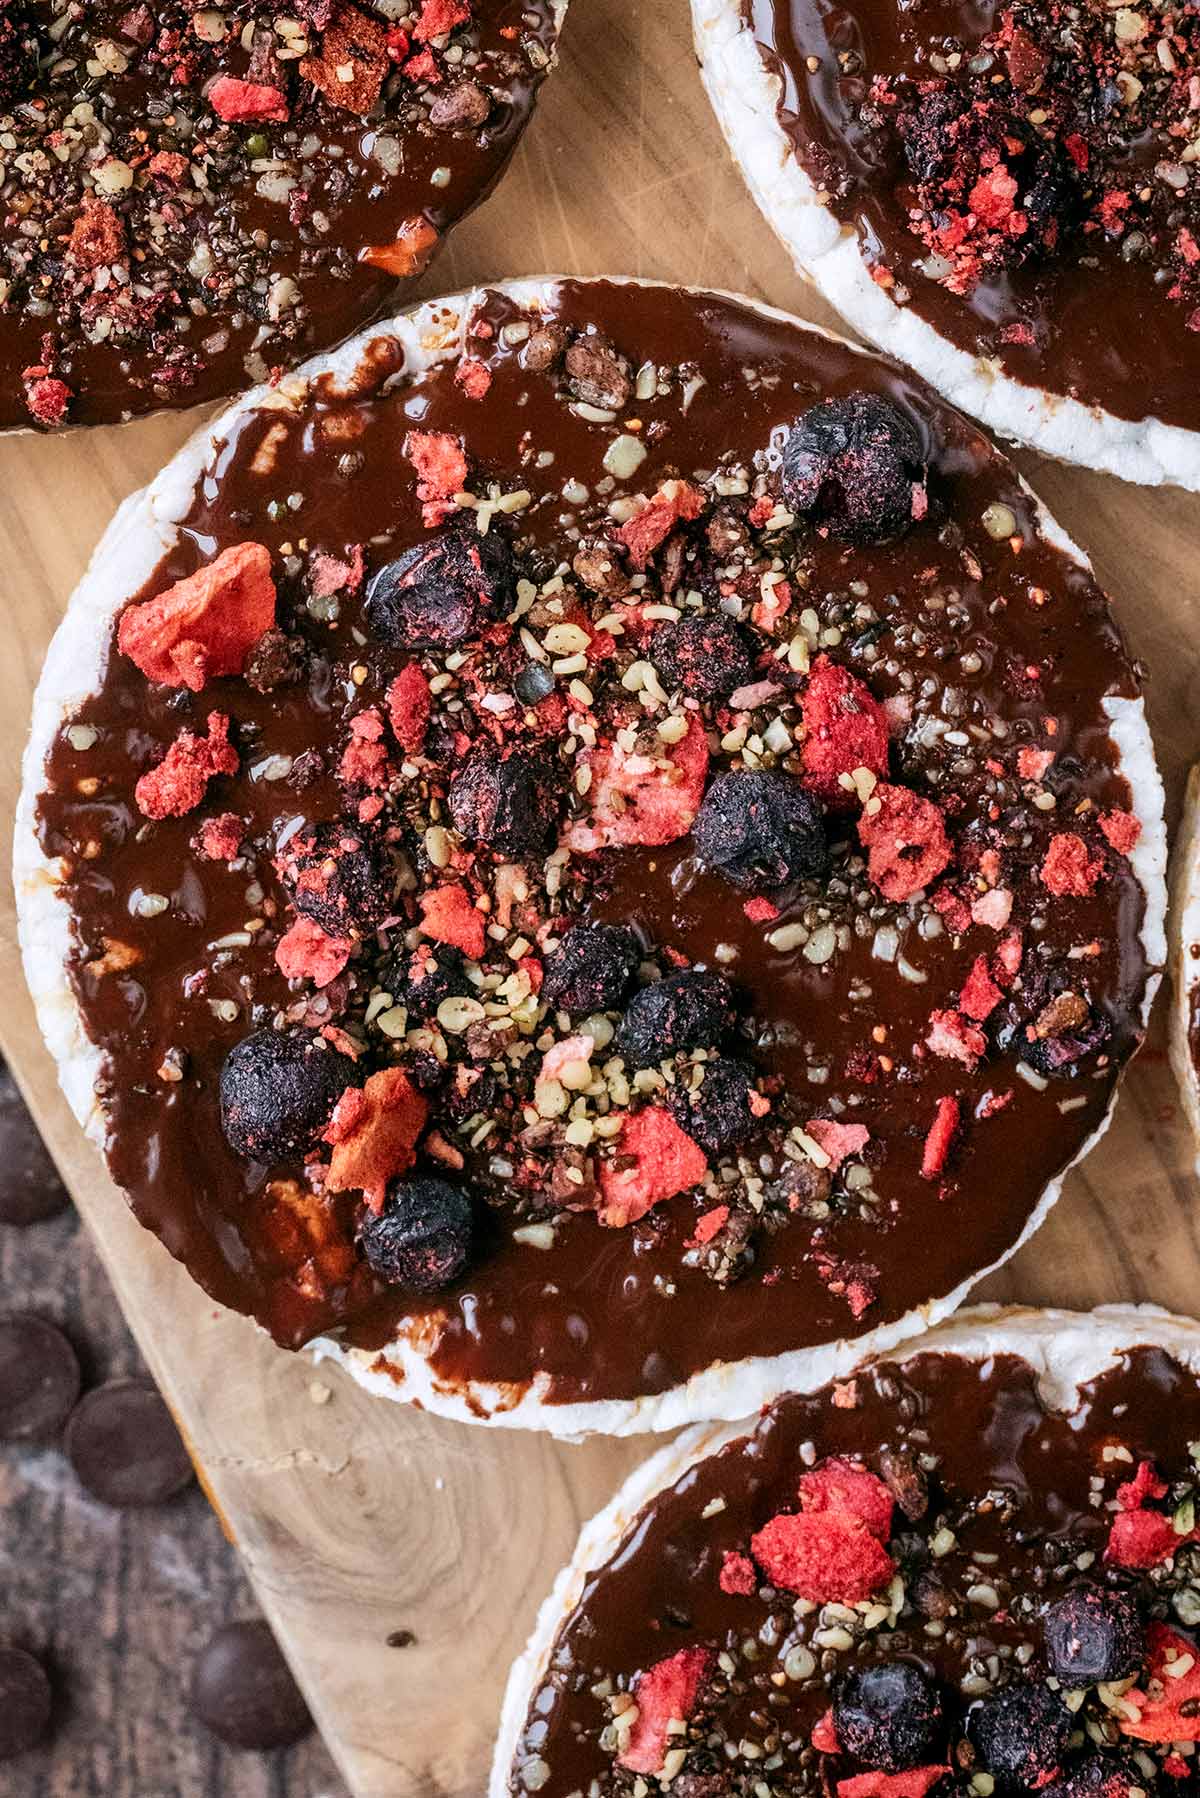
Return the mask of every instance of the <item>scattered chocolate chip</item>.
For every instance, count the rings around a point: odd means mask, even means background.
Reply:
[[[576,337],[565,352],[565,369],[568,388],[576,399],[601,409],[619,411],[626,406],[632,391],[629,363],[610,342],[597,334],[588,332]]]
[[[1039,1679],[1008,1688],[979,1702],[968,1714],[967,1731],[982,1763],[1001,1789],[1012,1792],[1034,1790],[1046,1785],[1059,1769],[1071,1732],[1071,1717],[1061,1700]]]
[[[730,769],[718,775],[706,792],[692,831],[699,859],[741,889],[753,892],[771,891],[796,880],[816,879],[824,873],[827,863],[826,834],[820,803],[794,777],[784,772]]]
[[[753,1134],[757,1122],[750,1103],[756,1091],[754,1073],[741,1063],[724,1056],[703,1063],[703,1078],[698,1086],[678,1084],[671,1090],[670,1109],[678,1125],[714,1158],[744,1142]]]
[[[746,631],[733,619],[720,612],[707,617],[688,614],[676,620],[665,621],[656,628],[649,642],[648,655],[670,689],[704,701],[723,700],[752,678],[754,663],[754,649]]]
[[[331,1047],[315,1031],[262,1029],[240,1040],[227,1054],[220,1075],[221,1122],[226,1139],[239,1156],[267,1163],[306,1151],[316,1141],[346,1086],[360,1083],[354,1061]]]
[[[546,958],[541,996],[549,1004],[575,1017],[615,1009],[623,1003],[641,956],[634,932],[624,926],[580,924],[568,931],[557,949]]]
[[[87,1393],[71,1413],[63,1442],[78,1479],[93,1496],[114,1507],[131,1508],[162,1504],[183,1490],[194,1478],[194,1467],[169,1409],[151,1380],[131,1378],[113,1380]]]
[[[373,638],[393,649],[451,648],[478,634],[494,614],[507,608],[512,598],[514,575],[511,553],[504,537],[495,529],[482,536],[471,527],[451,527],[380,568],[369,582],[365,603],[366,622]]]
[[[41,1741],[49,1728],[52,1709],[52,1689],[46,1670],[34,1656],[24,1649],[10,1644],[0,1644],[0,1761],[8,1761],[28,1751]]]
[[[717,1046],[729,1035],[737,1019],[731,987],[720,974],[697,970],[684,970],[638,990],[632,998],[614,1036],[614,1048],[636,1067],[650,1066],[666,1057],[688,1049]]]
[[[448,805],[455,828],[471,842],[484,845],[505,857],[518,857],[545,849],[556,822],[559,805],[559,792],[549,760],[538,752],[518,748],[501,757],[484,750],[476,752],[453,778],[448,795]]]
[[[266,1621],[248,1620],[227,1624],[214,1633],[195,1664],[190,1699],[196,1716],[217,1738],[235,1748],[265,1753],[294,1744],[310,1731],[313,1722],[302,1694]]]
[[[0,1315],[0,1440],[17,1441],[43,1440],[56,1436],[68,1418],[79,1394],[81,1380],[79,1364],[71,1343],[57,1326],[31,1312],[16,1312]]]
[[[275,861],[280,877],[297,911],[315,921],[329,936],[354,939],[374,933],[394,909],[396,880],[394,866],[384,844],[350,820],[335,820],[306,825],[293,833]]]
[[[851,1674],[836,1688],[833,1707],[834,1724],[839,1743],[849,1754],[887,1773],[897,1773],[929,1762],[936,1753],[943,1729],[943,1706],[936,1684],[916,1663],[897,1659],[886,1661]]]
[[[392,1183],[382,1214],[366,1213],[360,1229],[360,1241],[369,1266],[382,1281],[416,1292],[434,1292],[450,1284],[464,1271],[469,1259],[474,1231],[473,1211],[466,1195],[458,1188],[438,1178],[420,1177]]]
[[[4,1145],[0,1170],[0,1223],[23,1227],[47,1220],[62,1211],[70,1202],[68,1193],[56,1170],[8,1068],[0,1062],[0,1144]]]
[[[890,401],[869,393],[853,393],[842,398],[829,398],[809,408],[792,427],[783,450],[783,495],[790,510],[828,528],[833,535],[851,544],[883,543],[901,535],[921,513],[927,472],[920,437],[914,425]]]
[[[1136,1603],[1122,1592],[1081,1584],[1051,1606],[1044,1619],[1044,1637],[1049,1668],[1068,1690],[1123,1679],[1139,1670],[1146,1652],[1146,1636]]]

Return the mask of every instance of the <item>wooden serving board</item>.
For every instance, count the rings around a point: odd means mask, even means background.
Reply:
[[[218,1312],[132,1219],[61,1099],[20,975],[8,881],[0,902],[0,1039],[98,1243],[129,1322],[191,1441],[198,1463],[356,1798],[480,1798],[504,1677],[582,1517],[599,1506],[640,1454],[637,1444],[557,1447],[544,1440],[462,1428],[368,1398],[335,1373],[276,1350],[243,1321]],[[694,71],[686,0],[574,0],[558,69],[502,191],[452,239],[425,288],[450,291],[489,277],[543,272],[628,273],[741,290],[830,323],[759,218],[728,158]],[[1197,1189],[1159,1029],[1128,1078],[1113,1131],[1069,1186],[1050,1223],[985,1296],[1080,1305],[1126,1298],[1200,1311]],[[9,438],[0,443],[0,543],[5,639],[0,659],[0,806],[11,821],[30,700],[46,644],[91,550],[119,500],[156,471],[198,421],[194,415],[63,439]],[[1195,591],[1200,498],[1139,489],[1025,458],[1028,474],[1068,530],[1089,549],[1149,675],[1149,706],[1175,824],[1186,765],[1200,755],[1200,600]],[[412,1631],[411,1647],[386,1645],[397,1631]]]

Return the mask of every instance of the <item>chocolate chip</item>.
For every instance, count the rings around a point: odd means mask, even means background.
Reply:
[[[71,1342],[58,1327],[33,1313],[10,1313],[0,1316],[0,1440],[43,1440],[57,1435],[72,1410],[80,1391],[80,1368]]]
[[[44,1736],[49,1726],[52,1707],[52,1692],[49,1677],[40,1662],[26,1650],[11,1644],[0,1644],[0,1761],[8,1761],[34,1747]]]
[[[263,1028],[240,1040],[227,1054],[220,1075],[221,1127],[232,1149],[243,1158],[269,1163],[303,1152],[314,1144],[346,1086],[359,1083],[354,1061],[329,1046],[315,1031],[300,1030],[281,1032]]]
[[[169,1409],[153,1384],[145,1378],[114,1379],[86,1394],[72,1413],[65,1434],[65,1448],[79,1480],[92,1495],[108,1505],[131,1508],[161,1504],[183,1490],[195,1476],[192,1464]]]
[[[827,852],[823,815],[818,801],[793,776],[783,772],[730,769],[718,775],[705,794],[692,831],[700,859],[740,889],[755,892],[772,891],[792,881],[817,878],[826,870]]]
[[[200,1722],[222,1741],[236,1748],[266,1753],[294,1744],[313,1727],[308,1707],[266,1621],[248,1620],[223,1625],[211,1638],[195,1665],[191,1691],[191,1705]]]
[[[792,425],[783,452],[783,494],[790,511],[812,518],[842,541],[861,545],[886,542],[905,533],[919,512],[927,473],[920,437],[914,425],[895,405],[875,394],[855,393],[826,400],[810,408]]]
[[[69,1196],[40,1137],[9,1070],[0,1063],[0,1223],[23,1227],[49,1219],[69,1205]]]
[[[415,1292],[434,1292],[451,1283],[467,1267],[474,1230],[471,1203],[460,1189],[436,1178],[422,1177],[393,1182],[382,1214],[366,1213],[359,1235],[367,1262],[380,1279]]]

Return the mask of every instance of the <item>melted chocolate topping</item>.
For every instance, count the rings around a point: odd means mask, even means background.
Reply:
[[[1133,1597],[1144,1625],[1161,1619],[1173,1633],[1200,1620],[1198,1551],[1184,1542],[1188,1496],[1196,1488],[1200,1393],[1195,1376],[1160,1349],[1137,1348],[1084,1387],[1069,1413],[1047,1408],[1031,1365],[1012,1353],[981,1361],[927,1351],[899,1364],[880,1362],[841,1386],[778,1401],[752,1432],[699,1463],[646,1504],[606,1563],[590,1574],[580,1599],[558,1633],[544,1682],[532,1697],[509,1788],[550,1798],[586,1793],[602,1798],[639,1791],[634,1772],[617,1766],[614,1720],[640,1674],[689,1647],[718,1654],[690,1727],[667,1738],[688,1754],[670,1789],[701,1798],[826,1794],[858,1776],[848,1794],[904,1790],[866,1779],[872,1760],[833,1751],[828,1722],[813,1735],[847,1676],[897,1660],[918,1666],[940,1693],[946,1722],[922,1759],[949,1769],[929,1788],[941,1797],[993,1789],[970,1781],[988,1771],[963,1735],[969,1712],[996,1691],[1046,1682],[1045,1613],[1079,1585]],[[889,1545],[904,1591],[883,1593],[878,1607],[799,1602],[758,1575],[739,1579],[753,1537],[781,1512],[796,1512],[800,1478],[838,1456],[883,1477],[896,1500]],[[1194,1791],[1191,1761],[1179,1758],[1158,1777],[1172,1744],[1122,1738],[1120,1701],[1103,1685],[1079,1696],[1058,1784],[1045,1777],[1006,1790],[1047,1786],[1056,1794]],[[1108,1549],[1115,1516],[1132,1504],[1136,1516],[1177,1516],[1177,1551],[1148,1571],[1117,1564]],[[1150,1463],[1161,1489],[1156,1498],[1131,1489],[1141,1463]],[[1190,1741],[1197,1733],[1190,1685],[1176,1727]],[[1097,1748],[1100,1768],[1128,1775],[1122,1784],[1095,1784]],[[1116,1688],[1154,1689],[1143,1671]]]
[[[394,299],[396,279],[420,274],[445,231],[489,191],[527,123],[555,45],[551,0],[415,0],[410,7],[357,7],[312,0],[289,10],[247,0],[201,11],[191,4],[54,4],[30,0],[7,7],[0,25],[0,176],[7,194],[0,243],[0,426],[112,423],[158,407],[191,405],[235,391],[346,337]]]
[[[1105,601],[1088,576],[1042,540],[1019,480],[978,431],[893,367],[712,296],[568,281],[545,316],[488,293],[473,321],[466,359],[397,385],[393,344],[377,340],[357,392],[318,386],[297,410],[265,409],[238,420],[143,598],[252,534],[270,549],[284,629],[301,639],[300,676],[262,692],[241,677],[210,680],[200,694],[150,683],[113,644],[98,690],[54,743],[39,813],[45,851],[62,857],[78,945],[69,973],[87,1029],[104,1054],[109,1163],[138,1215],[213,1295],[293,1346],[331,1328],[364,1349],[383,1348],[401,1324],[422,1328],[437,1377],[526,1383],[542,1372],[557,1402],[662,1391],[712,1363],[812,1345],[887,1322],[975,1274],[1014,1245],[1039,1196],[1103,1119],[1121,1066],[1140,1038],[1142,894],[1127,861],[1096,826],[1129,806],[1102,701],[1137,690]],[[602,766],[581,745],[641,712],[679,737],[691,712],[632,689],[644,679],[646,628],[634,602],[667,588],[663,565],[684,570],[674,592],[686,612],[692,583],[750,620],[767,573],[784,569],[803,601],[754,638],[771,679],[704,710],[717,770],[790,762],[819,651],[865,683],[892,716],[891,779],[928,796],[956,858],[931,897],[891,904],[868,882],[854,832],[859,798],[828,812],[829,873],[754,895],[697,862],[693,840],[524,857],[526,895],[505,925],[499,862],[446,829],[445,786],[460,764],[522,744],[536,751],[520,768],[550,767],[576,843],[597,817],[569,768]],[[609,1039],[621,1007],[593,1026],[606,1076],[568,1112],[530,1109],[539,1055],[581,1027],[538,1011],[523,968],[579,918],[631,924],[658,973],[691,962],[727,975],[740,999],[737,1060],[750,1071],[760,1132],[625,1228],[601,1228],[594,1213],[623,1112],[697,1077],[688,1058],[624,1074]],[[337,760],[414,660],[434,677],[425,749],[387,787],[411,872],[382,944],[417,943],[413,894],[456,876],[493,909],[486,954],[498,1038],[427,1023],[392,1041],[371,944],[322,990],[280,972],[275,950],[294,913],[276,872],[279,839],[348,811]],[[376,1280],[355,1241],[361,1195],[322,1188],[322,1161],[264,1166],[236,1158],[221,1130],[217,1077],[233,1044],[284,1016],[366,1041],[365,1068],[401,1063],[429,1092],[433,1115],[417,1171],[463,1182],[477,1202],[470,1266],[449,1290],[424,1298]],[[518,621],[494,624],[482,649],[395,650],[377,641],[352,570],[365,536],[366,580],[429,535],[410,462],[415,434],[466,447],[470,490],[516,553]],[[779,442],[807,407],[866,392],[898,409],[928,462],[928,513],[892,542],[857,549],[779,510]],[[613,517],[645,521],[638,502],[678,476],[706,481],[707,521],[674,533],[624,600],[596,596],[571,577],[603,533],[613,567],[622,565]],[[216,708],[231,719],[241,773],[215,781],[199,812],[147,822],[135,806],[134,783]],[[616,413],[577,398],[541,356],[556,331],[589,349],[609,339],[642,374]],[[623,632],[591,657],[528,652],[567,610]],[[981,1060],[955,998],[981,959],[1000,973]],[[1072,896],[1050,891],[1038,873],[1064,832],[1086,836],[1087,878]],[[426,1187],[441,1264],[462,1265],[458,1226]],[[225,859],[206,859],[197,833],[219,814],[239,826]],[[463,1108],[439,1081],[438,1059],[485,1083]],[[331,601],[324,576],[333,557],[351,586]],[[1070,1041],[1051,1079],[1028,1064]],[[936,1011],[960,1042],[927,1045]],[[646,458],[621,476],[632,438]],[[586,378],[613,378],[603,356]]]
[[[959,348],[995,361],[1015,380],[1135,419],[1150,417],[1194,429],[1200,424],[1200,316],[1192,290],[1198,206],[1191,146],[1200,41],[1194,8],[1001,5],[988,0],[930,0],[908,7],[889,0],[744,0],[746,17],[782,86],[777,115],[802,164],[841,221],[853,224],[875,277]],[[959,283],[953,269],[983,232],[982,219],[991,221],[992,261]],[[990,149],[957,122],[959,105],[968,107]],[[998,142],[1000,181],[988,172]],[[902,120],[913,121],[907,156]],[[996,129],[978,124],[994,108]]]

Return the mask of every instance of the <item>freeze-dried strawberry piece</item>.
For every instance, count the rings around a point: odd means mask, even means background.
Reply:
[[[714,1239],[727,1224],[730,1214],[730,1207],[726,1205],[719,1205],[703,1213],[698,1219],[691,1238],[688,1243],[688,1247],[703,1246]]]
[[[1153,1462],[1143,1459],[1138,1465],[1134,1478],[1119,1485],[1117,1495],[1119,1503],[1124,1510],[1134,1510],[1143,1507],[1148,1499],[1153,1500],[1164,1498],[1168,1491],[1168,1483],[1158,1474]]]
[[[386,701],[391,728],[401,748],[410,756],[421,753],[432,708],[432,698],[429,680],[418,662],[409,662],[387,689]]]
[[[1124,1734],[1143,1741],[1169,1743],[1200,1740],[1200,1659],[1195,1642],[1161,1622],[1152,1622],[1147,1629],[1147,1665],[1143,1686],[1154,1691],[1154,1697],[1139,1687],[1124,1694],[1118,1726]],[[1171,1668],[1190,1662],[1186,1672],[1176,1676]],[[1128,1716],[1128,1708],[1136,1709],[1136,1718]]]
[[[1142,824],[1135,814],[1118,808],[1100,815],[1099,824],[1103,835],[1114,850],[1123,855],[1129,855],[1140,839],[1142,832]]]
[[[618,1763],[633,1773],[655,1775],[661,1770],[673,1734],[672,1723],[686,1723],[694,1712],[703,1687],[711,1672],[715,1657],[712,1650],[702,1647],[686,1647],[642,1673],[635,1682],[633,1693],[639,1714]]]
[[[386,748],[382,740],[384,725],[378,709],[371,707],[357,714],[350,722],[350,739],[343,751],[339,766],[339,780],[351,786],[360,786],[369,790],[380,790],[388,784],[391,772]]]
[[[208,860],[230,862],[237,858],[247,832],[247,825],[236,813],[227,812],[204,821],[200,828],[199,837],[200,853]]]
[[[814,1725],[810,1735],[811,1744],[820,1754],[839,1754],[843,1752],[836,1730],[832,1707],[825,1711]]]
[[[474,907],[465,888],[453,883],[447,883],[421,895],[419,901],[422,917],[421,930],[431,938],[457,948],[471,960],[478,961],[483,957],[486,939],[484,915]]]
[[[585,854],[605,847],[638,845],[662,846],[686,834],[695,820],[703,794],[709,759],[708,741],[701,719],[690,713],[686,735],[663,756],[624,751],[617,742],[597,749],[590,757],[592,821],[575,821],[566,832],[565,840],[569,848]]]
[[[829,1168],[835,1171],[848,1156],[859,1154],[869,1141],[870,1133],[865,1126],[844,1124],[832,1119],[814,1118],[805,1126],[806,1132],[829,1158]]]
[[[959,995],[959,1004],[962,1012],[977,1023],[984,1021],[1003,997],[1002,990],[991,977],[986,957],[980,955],[976,959]]]
[[[938,1178],[944,1169],[954,1137],[959,1127],[961,1113],[958,1100],[953,1097],[944,1097],[939,1100],[934,1121],[926,1137],[922,1154],[921,1173],[923,1178],[932,1180]]]
[[[319,989],[328,985],[341,973],[349,959],[353,946],[352,940],[328,935],[314,919],[300,915],[280,940],[275,951],[276,963],[287,979],[308,979]]]
[[[125,229],[122,220],[109,204],[89,195],[77,215],[68,240],[68,254],[77,267],[88,272],[123,261],[126,251]]]
[[[699,489],[685,481],[676,480],[665,483],[641,511],[619,528],[617,535],[628,551],[633,565],[640,571],[644,570],[653,554],[679,522],[697,519],[705,508],[704,496]]]
[[[341,559],[326,552],[318,552],[313,555],[309,569],[309,581],[314,597],[328,597],[344,591],[357,591],[362,582],[364,571],[364,561],[362,545],[355,545],[348,560]]]
[[[229,717],[214,711],[207,718],[208,737],[200,738],[185,727],[171,745],[162,761],[137,781],[134,800],[144,816],[154,819],[185,815],[201,802],[210,779],[220,774],[231,774],[237,771],[240,758],[228,740]]]
[[[842,1457],[832,1457],[803,1475],[799,1484],[799,1494],[803,1511],[812,1513],[835,1512],[862,1523],[880,1542],[886,1542],[891,1532],[894,1504],[893,1496],[882,1480],[858,1462]]]
[[[803,782],[829,806],[844,806],[855,802],[855,792],[843,786],[840,777],[849,776],[860,767],[881,778],[887,774],[889,737],[887,715],[866,684],[823,654],[814,664],[802,700],[802,715],[807,737],[802,750]]]
[[[455,494],[463,490],[467,482],[468,466],[460,440],[449,433],[412,431],[406,435],[403,452],[415,469],[418,479],[417,493],[425,508],[425,521],[427,525],[439,522],[446,514]]]
[[[471,14],[470,0],[424,0],[413,35],[416,40],[424,43],[447,34],[459,26],[469,21]]]
[[[1172,1557],[1188,1538],[1176,1534],[1170,1516],[1151,1509],[1137,1509],[1119,1513],[1113,1520],[1104,1557],[1111,1564],[1145,1571]]]
[[[388,1067],[370,1076],[362,1087],[348,1087],[339,1100],[322,1139],[334,1147],[325,1184],[330,1191],[362,1190],[370,1208],[378,1214],[383,1210],[387,1185],[414,1164],[416,1147],[428,1115],[428,1103],[400,1068]]]
[[[777,1515],[753,1536],[751,1546],[754,1557],[772,1584],[817,1604],[832,1603],[854,1604],[869,1598],[889,1583],[896,1566],[886,1550],[861,1520],[832,1510]]]
[[[772,922],[780,916],[779,906],[764,896],[756,896],[746,901],[743,906],[744,913],[750,923],[763,923]]]
[[[1018,773],[1024,779],[1039,781],[1055,758],[1054,752],[1024,747],[1019,750],[1017,758]]]
[[[971,1070],[987,1050],[987,1037],[960,1012],[953,1010],[937,1010],[930,1014],[926,1045],[932,1053],[942,1058],[958,1060]]]
[[[726,1551],[723,1555],[718,1584],[721,1590],[730,1595],[752,1596],[757,1589],[758,1579],[753,1563],[748,1556],[737,1551]]]
[[[121,615],[117,638],[119,651],[130,658],[147,678],[163,685],[200,691],[209,678],[241,674],[251,649],[275,622],[276,589],[270,573],[270,552],[263,544],[248,542],[227,548],[209,564],[150,599],[127,608]]]
[[[1011,891],[1005,888],[997,888],[980,895],[971,906],[971,921],[979,925],[997,929],[1004,929],[1011,917],[1013,898]]]
[[[1104,871],[1103,859],[1090,857],[1084,841],[1076,833],[1059,833],[1052,838],[1040,870],[1040,878],[1047,890],[1056,896],[1086,897],[1091,894]]]
[[[387,29],[379,20],[343,2],[338,8],[322,34],[319,51],[304,58],[299,71],[331,104],[361,116],[368,114],[378,101],[383,82],[390,69]]]
[[[950,1771],[946,1764],[925,1766],[894,1773],[871,1771],[837,1780],[837,1798],[924,1798]]]
[[[462,358],[455,372],[455,381],[469,399],[477,402],[485,398],[492,385],[492,375],[486,364],[474,358]]]
[[[212,85],[207,94],[207,101],[219,118],[228,123],[286,121],[290,115],[286,95],[278,88],[222,74]]]
[[[879,783],[858,822],[859,836],[868,853],[868,877],[889,901],[904,902],[929,885],[950,863],[952,852],[939,806],[905,788]]]
[[[27,370],[24,375],[26,405],[31,415],[38,423],[48,427],[58,426],[64,419],[74,396],[73,391],[62,380],[42,372],[33,373]]]
[[[601,1204],[596,1215],[605,1227],[621,1227],[639,1220],[656,1204],[703,1181],[709,1165],[702,1149],[680,1128],[665,1107],[650,1106],[636,1114],[627,1114],[615,1142],[615,1157],[600,1169]]]
[[[359,260],[399,279],[406,279],[420,272],[428,265],[438,241],[438,232],[430,222],[423,217],[408,220],[401,226],[396,238],[389,243],[365,247],[359,253]]]

